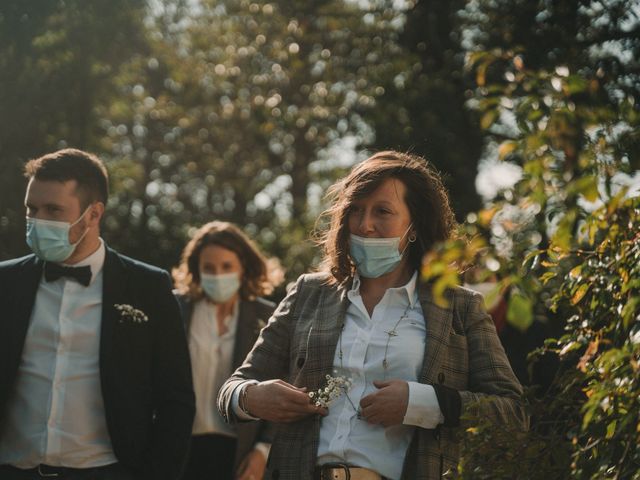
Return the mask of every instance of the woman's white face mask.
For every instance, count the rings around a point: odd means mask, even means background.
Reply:
[[[350,234],[350,254],[351,258],[355,264],[358,272],[362,277],[369,278],[376,278],[392,271],[399,265],[406,250],[411,242],[408,242],[402,252],[399,251],[401,241],[413,227],[411,223],[406,231],[401,237],[382,238],[373,238],[361,237],[354,234]]]
[[[234,272],[216,275],[200,272],[201,286],[208,298],[215,303],[224,303],[232,298],[238,291],[241,285],[240,276],[238,272]]]

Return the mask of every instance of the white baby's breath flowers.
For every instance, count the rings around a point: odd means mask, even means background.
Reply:
[[[149,320],[147,316],[143,311],[139,310],[128,304],[114,304],[115,309],[120,312],[120,320],[121,324],[125,319],[138,323],[146,322]]]
[[[309,392],[309,396],[315,405],[320,407],[327,408],[336,399],[348,391],[352,384],[352,379],[342,375],[332,376],[327,374],[325,377],[327,381],[326,386],[315,391]]]

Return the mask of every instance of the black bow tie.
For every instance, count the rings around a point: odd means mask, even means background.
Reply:
[[[75,279],[79,283],[85,286],[89,285],[92,277],[91,268],[90,266],[74,267],[66,266],[55,263],[45,262],[44,271],[45,280],[49,282],[54,281],[62,277],[67,277]]]

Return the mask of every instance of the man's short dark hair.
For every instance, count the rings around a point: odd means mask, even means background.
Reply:
[[[25,167],[25,176],[30,179],[34,178],[38,180],[66,182],[74,179],[77,183],[77,194],[84,209],[93,202],[101,202],[106,205],[108,197],[108,174],[104,165],[97,156],[77,149],[68,148],[51,153],[29,161]]]

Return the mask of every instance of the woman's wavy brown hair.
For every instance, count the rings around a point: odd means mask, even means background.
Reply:
[[[199,258],[203,249],[210,245],[216,245],[234,252],[238,257],[243,267],[244,272],[241,280],[240,295],[242,299],[249,299],[270,294],[279,282],[282,275],[279,267],[271,265],[254,244],[237,226],[229,222],[213,221],[199,228],[193,237],[187,244],[182,252],[180,265],[172,270],[172,274],[177,291],[193,300],[198,300],[204,296],[200,283]]]
[[[406,188],[406,195],[404,199],[408,207],[417,240],[408,246],[409,264],[419,271],[424,254],[436,243],[451,238],[457,225],[454,214],[450,206],[449,199],[439,174],[424,158],[415,155],[393,151],[384,151],[375,154],[354,167],[348,176],[340,180],[330,187],[328,195],[332,205],[323,213],[322,218],[328,218],[328,228],[320,235],[319,242],[325,255],[319,269],[331,273],[334,282],[341,283],[352,278],[355,268],[349,254],[349,238],[348,217],[352,203],[372,193],[388,178],[394,178],[403,182]]]

